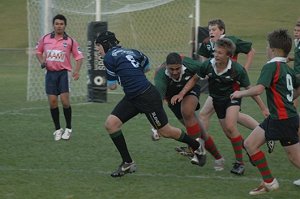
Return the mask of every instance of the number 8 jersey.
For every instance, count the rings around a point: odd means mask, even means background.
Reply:
[[[266,64],[262,68],[260,76],[256,84],[262,84],[266,89],[267,101],[268,107],[270,111],[270,117],[273,119],[277,119],[281,120],[293,117],[297,115],[297,111],[293,103],[293,89],[298,87],[300,84],[299,80],[296,78],[294,70],[289,67],[286,63],[286,58],[280,57],[275,57]]]
[[[104,59],[104,64],[106,68],[107,78],[107,84],[115,84],[117,81],[123,88],[125,95],[130,98],[133,98],[144,92],[149,88],[151,83],[148,81],[144,73],[148,70],[150,66],[148,57],[142,53],[136,50],[132,49],[121,48],[120,45],[112,48],[105,54]]]

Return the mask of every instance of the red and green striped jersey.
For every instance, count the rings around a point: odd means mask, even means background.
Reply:
[[[297,111],[293,103],[293,89],[300,86],[299,81],[296,77],[294,70],[289,67],[286,63],[286,58],[280,57],[275,57],[266,64],[262,68],[260,76],[257,83],[263,85],[266,89],[267,102],[270,113],[270,117],[273,119],[277,119],[281,120],[293,117],[297,115]]]
[[[215,63],[215,59],[213,58],[214,59],[209,59],[206,61],[202,63],[201,67],[197,70],[197,74],[198,76],[203,78],[207,76],[208,76],[209,90],[209,95],[213,98],[218,100],[222,100],[229,99],[231,94],[235,91],[240,90],[240,87],[248,87],[250,84],[249,78],[247,73],[243,66],[236,62],[232,61],[229,59],[227,67],[224,71],[218,74],[217,73],[215,69],[216,68]]]

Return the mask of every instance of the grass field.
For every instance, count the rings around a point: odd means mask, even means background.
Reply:
[[[53,127],[47,102],[43,101],[31,102],[26,102],[27,56],[24,51],[0,51],[0,135],[0,199],[115,199],[119,198],[150,199],[242,199],[246,198],[273,199],[299,199],[300,189],[292,185],[292,181],[300,177],[300,172],[290,164],[278,142],[274,152],[266,155],[273,173],[278,179],[281,186],[279,191],[261,196],[250,197],[247,192],[258,185],[260,181],[259,173],[249,162],[246,157],[246,172],[244,176],[235,176],[229,173],[234,159],[231,145],[222,132],[215,116],[212,118],[210,132],[226,161],[225,171],[215,172],[213,168],[213,158],[208,154],[207,166],[199,167],[192,165],[186,158],[176,154],[174,148],[181,144],[172,140],[162,139],[154,143],[150,137],[149,126],[145,117],[141,114],[123,126],[123,130],[132,156],[137,163],[138,169],[136,173],[115,179],[111,178],[110,173],[120,164],[120,158],[103,126],[106,117],[122,95],[118,94],[108,94],[108,103],[73,103],[73,126],[74,134],[71,140],[55,142],[52,135]],[[252,40],[257,51],[263,52],[265,45],[264,39],[267,32],[275,28],[284,27],[292,30],[295,21],[298,17],[297,1],[273,1],[269,0],[261,1],[247,1],[229,0],[231,7],[221,0],[203,0],[201,6],[203,23],[214,16],[224,18],[230,32]],[[24,18],[18,18],[11,13],[20,12],[22,16],[26,16],[25,1],[11,0],[0,2],[0,8],[5,11],[0,20],[4,25],[9,18],[19,25],[19,29],[13,30],[6,34],[15,38],[20,36],[20,32],[26,32],[26,28],[22,22]],[[257,107],[251,99],[243,99],[242,110],[261,122],[262,116]],[[261,64],[266,61],[263,54],[258,54],[249,76],[253,82],[257,79]],[[26,48],[25,36],[21,41],[0,39],[0,47]],[[171,124],[182,127],[166,107]],[[245,137],[251,132],[241,126],[240,130]],[[244,14],[232,13],[233,8]],[[201,104],[205,99],[207,95],[201,95]],[[65,125],[61,111],[61,124]],[[1,29],[2,38],[6,31]],[[280,18],[275,14],[280,12]]]

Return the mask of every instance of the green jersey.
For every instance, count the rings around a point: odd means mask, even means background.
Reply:
[[[270,117],[273,119],[277,119],[281,120],[293,117],[297,115],[297,111],[293,103],[293,89],[298,87],[300,85],[298,80],[296,78],[294,70],[289,67],[286,63],[286,58],[280,57],[275,57],[263,66],[260,76],[257,83],[263,85],[266,89],[267,102],[270,113]]]
[[[179,93],[191,77],[195,74],[197,69],[199,68],[201,64],[200,62],[187,57],[183,57],[183,62],[180,78],[177,80],[171,78],[164,64],[159,68],[155,76],[154,80],[155,86],[160,93],[162,98],[162,99],[166,99],[168,102],[175,95]],[[198,84],[195,86],[199,86]]]
[[[237,61],[238,54],[241,53],[247,54],[251,51],[252,47],[252,43],[247,41],[244,41],[234,36],[223,36],[223,38],[227,38],[229,39],[235,44],[236,48],[236,49],[233,56],[231,58],[235,61]],[[215,45],[213,41],[212,43],[208,37],[207,39],[205,39],[203,43],[198,50],[198,54],[204,57],[209,58],[213,58],[213,54],[215,49]]]
[[[298,74],[300,73],[300,40],[295,40],[294,56],[294,69],[297,75]]]
[[[240,87],[248,87],[250,84],[249,78],[247,73],[243,66],[239,64],[236,62],[231,61],[231,59],[229,59],[227,67],[223,72],[217,73],[216,70],[215,60],[214,58],[206,61],[202,63],[201,67],[198,69],[197,74],[200,77],[204,78],[208,75],[209,92],[210,96],[215,100],[225,100],[230,99],[230,95],[235,91],[240,90]]]

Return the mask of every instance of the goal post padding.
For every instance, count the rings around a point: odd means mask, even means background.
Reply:
[[[107,87],[106,74],[105,67],[103,63],[103,58],[100,56],[95,47],[95,39],[96,39],[98,35],[107,30],[107,22],[91,22],[88,24],[87,39],[87,54],[86,59],[87,59],[88,81],[87,85],[88,93],[87,100],[90,102],[106,102],[107,100]]]

